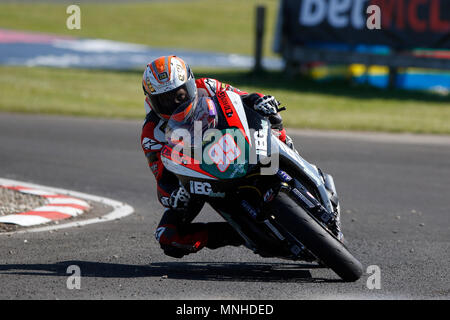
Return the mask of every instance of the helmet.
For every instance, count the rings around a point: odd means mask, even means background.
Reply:
[[[187,108],[193,102],[197,95],[197,89],[194,76],[189,66],[180,58],[172,55],[173,56],[163,56],[148,64],[144,72],[142,83],[144,92],[147,97],[147,101],[153,111],[162,119],[167,120],[172,116],[175,110],[182,112],[181,105],[186,104]]]

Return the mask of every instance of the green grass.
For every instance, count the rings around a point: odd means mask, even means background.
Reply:
[[[143,105],[140,75],[126,73],[102,71],[93,71],[73,69],[32,68],[24,67],[0,67],[0,110],[14,112],[49,114],[57,114],[83,116],[124,118],[136,118],[143,115]]]
[[[266,6],[266,32],[264,49],[265,55],[273,55],[271,47],[278,4],[277,0],[195,0],[188,1],[137,3],[81,3],[81,30],[67,30],[66,21],[69,16],[66,12],[66,8],[71,3],[6,3],[0,4],[0,28],[7,28],[51,33],[81,37],[101,38],[143,44],[158,47],[194,49],[196,50],[246,54],[252,55],[254,49],[255,9],[257,5],[262,4]]]
[[[450,98],[419,92],[409,92],[397,90],[389,91],[363,86],[352,87],[343,82],[318,83],[305,79],[288,80],[278,72],[273,72],[257,77],[244,72],[204,69],[195,71],[197,79],[202,76],[215,78],[248,92],[258,92],[275,95],[288,109],[282,113],[286,126],[291,127],[337,130],[350,130],[450,134]],[[0,67],[0,111],[46,114],[58,114],[97,117],[140,119],[144,118],[143,95],[141,88],[141,72],[90,71],[86,70],[18,67]]]

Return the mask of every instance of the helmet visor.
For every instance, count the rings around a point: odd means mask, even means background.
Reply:
[[[192,78],[187,81],[187,82],[180,86],[170,91],[159,94],[153,95],[149,95],[149,99],[152,107],[156,113],[163,117],[168,119],[178,107],[188,101],[192,101],[196,96],[196,89],[195,80]]]

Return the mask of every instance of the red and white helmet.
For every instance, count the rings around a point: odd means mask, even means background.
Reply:
[[[181,111],[180,106],[184,104],[188,107],[193,102],[197,95],[197,89],[194,76],[189,66],[180,58],[172,55],[173,56],[162,56],[150,63],[148,63],[143,75],[142,83],[144,92],[147,97],[147,101],[153,111],[161,118],[165,120],[169,119],[173,114],[175,110]]]

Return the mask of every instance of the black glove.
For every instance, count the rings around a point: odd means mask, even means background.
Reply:
[[[169,204],[172,209],[185,209],[189,206],[190,197],[189,193],[186,191],[184,187],[180,186],[180,187],[172,192],[169,200]]]
[[[280,104],[280,102],[276,100],[273,96],[268,95],[258,98],[254,103],[254,104],[253,108],[261,114],[268,116],[274,115],[278,113],[278,107]]]
[[[268,118],[270,123],[271,123],[271,127],[272,129],[276,129],[281,131],[283,128],[283,121],[280,115],[277,112],[277,114],[269,116]]]

